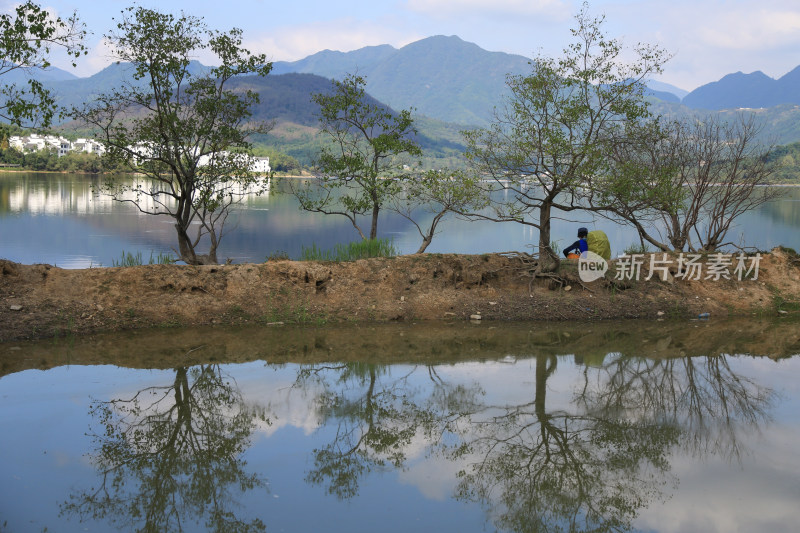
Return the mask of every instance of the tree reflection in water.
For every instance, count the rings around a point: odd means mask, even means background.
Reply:
[[[191,524],[204,522],[207,530],[244,532],[265,530],[265,524],[257,518],[245,523],[232,512],[237,502],[237,494],[256,489],[267,490],[266,481],[258,475],[247,473],[241,455],[248,447],[256,419],[268,424],[264,412],[246,406],[237,387],[217,364],[175,368],[174,383],[141,390],[128,399],[92,402],[90,413],[101,424],[103,431],[93,435],[97,448],[89,455],[101,474],[99,486],[72,494],[62,506],[62,514],[75,513],[81,518],[108,519],[123,529],[131,531],[156,532],[181,531]]]
[[[392,378],[388,367],[358,364],[307,367],[301,371],[298,385],[304,386],[312,379],[323,385],[325,392],[318,397],[318,407],[327,424],[337,427],[332,441],[315,452],[315,464],[307,479],[343,499],[357,495],[359,478],[376,468],[404,466],[410,449],[423,439],[430,455],[462,465],[455,490],[456,499],[481,503],[497,529],[513,531],[628,531],[641,510],[666,496],[667,489],[676,481],[671,473],[670,456],[675,450],[687,447],[696,454],[715,454],[730,459],[742,453],[740,432],[767,420],[775,393],[734,372],[726,357],[664,360],[651,360],[613,356],[598,367],[585,367],[573,402],[552,407],[547,403],[548,380],[554,375],[559,359],[556,355],[536,355],[534,389],[526,402],[494,405],[486,402],[480,386],[448,385],[431,367],[415,367],[399,378]],[[414,386],[409,377],[422,368],[426,368],[433,384],[429,387]]]
[[[317,397],[317,408],[324,425],[336,425],[335,437],[326,446],[314,450],[314,467],[307,475],[306,480],[313,484],[326,486],[327,491],[341,499],[351,498],[358,494],[360,479],[370,472],[390,467],[402,469],[407,457],[407,450],[415,440],[424,440],[428,446],[435,446],[445,436],[441,430],[442,418],[455,408],[460,409],[473,404],[481,392],[479,387],[449,386],[439,377],[432,366],[416,366],[398,378],[392,377],[388,366],[363,363],[347,363],[339,365],[315,365],[303,367],[298,374],[297,386],[321,385],[324,391]],[[422,370],[430,380],[430,394],[423,398],[418,398],[419,390],[411,384],[410,378]]]
[[[513,531],[616,531],[628,529],[640,510],[661,496],[661,488],[669,478],[668,451],[678,441],[680,429],[670,424],[632,421],[603,412],[578,408],[574,405],[549,408],[547,402],[547,381],[555,372],[558,359],[555,355],[540,355],[535,357],[535,388],[531,401],[515,405],[487,405],[480,411],[469,415],[469,429],[461,433],[466,445],[459,453],[469,465],[461,473],[455,496],[461,499],[483,503],[497,528]]]
[[[587,409],[597,410],[640,421],[667,423],[680,427],[682,432],[680,442],[682,449],[696,456],[711,454],[730,460],[739,460],[744,450],[739,436],[748,431],[757,432],[760,424],[769,420],[775,393],[751,379],[737,373],[731,368],[729,356],[695,357],[649,360],[616,354],[591,372],[584,371],[584,387],[576,400]]]

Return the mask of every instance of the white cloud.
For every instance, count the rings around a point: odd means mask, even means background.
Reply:
[[[722,13],[712,19],[712,25],[698,25],[698,33],[705,44],[731,50],[745,50],[749,51],[764,50],[776,47],[800,43],[800,11],[775,11],[762,10],[755,12],[745,11]]]
[[[350,51],[369,46],[388,44],[396,47],[400,47],[425,37],[425,35],[401,31],[391,25],[348,18],[291,27],[284,27],[267,35],[248,40],[243,45],[254,53],[265,53],[269,59],[290,61],[297,60],[326,49],[342,51]]]

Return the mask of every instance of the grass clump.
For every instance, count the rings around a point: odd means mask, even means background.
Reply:
[[[641,243],[637,244],[632,244],[623,250],[624,255],[645,254],[650,253],[653,251],[648,244]]]
[[[290,260],[289,254],[285,251],[275,251],[266,256],[265,262],[272,261]]]
[[[364,258],[383,257],[393,257],[399,254],[393,243],[390,239],[370,239],[368,240],[355,241],[345,244],[337,244],[334,248],[327,250],[323,250],[314,244],[309,247],[302,247],[300,261],[335,261],[339,262],[348,261],[353,261]]]
[[[135,254],[128,252],[127,253],[123,250],[120,260],[112,260],[112,267],[121,267],[140,266],[144,264],[143,261],[142,253],[138,252]],[[172,264],[176,262],[176,259],[169,254],[158,253],[158,255],[154,256],[151,250],[149,261],[147,264]]]

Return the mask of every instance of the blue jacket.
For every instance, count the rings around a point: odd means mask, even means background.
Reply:
[[[576,241],[570,246],[563,251],[565,257],[569,256],[569,253],[575,250],[578,251],[579,254],[588,251],[588,245],[586,240],[587,239],[583,238]]]

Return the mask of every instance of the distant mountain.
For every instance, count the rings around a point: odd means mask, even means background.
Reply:
[[[398,51],[390,45],[381,45],[366,47],[347,53],[337,51],[325,50],[294,62],[274,62],[272,74],[276,75],[288,73],[310,73],[329,78],[340,78],[343,72],[350,73],[361,72],[381,62]]]
[[[488,51],[454,36],[435,36],[418,41],[398,49],[388,45],[366,47],[352,52],[323,51],[295,62],[274,62],[272,74],[264,78],[245,77],[235,81],[241,87],[248,86],[260,93],[262,102],[255,111],[256,118],[279,121],[272,140],[303,144],[308,155],[318,125],[309,94],[328,90],[330,83],[326,78],[341,78],[348,73],[359,73],[367,78],[367,93],[394,110],[413,108],[424,131],[420,138],[429,145],[448,152],[463,144],[457,131],[466,127],[487,125],[491,120],[494,107],[501,105],[507,92],[505,82],[508,74],[526,74],[530,72],[529,60],[522,56]],[[725,116],[733,110],[744,108],[758,109],[758,117],[765,125],[764,134],[779,143],[800,142],[800,66],[777,80],[758,72],[750,74],[735,73],[688,93],[663,82],[649,81],[646,94],[656,113],[671,116],[690,115],[701,116],[713,111]],[[79,105],[131,78],[131,65],[114,64],[88,78],[77,78],[66,72],[52,69],[49,80],[44,82],[64,107]],[[196,73],[205,72],[209,67],[193,61],[191,68]],[[10,73],[0,78],[0,85],[13,81]]]
[[[663,82],[654,80],[649,80],[646,84],[648,88],[654,91],[664,93],[669,93],[677,97],[678,101],[679,101],[689,94],[689,91],[684,90],[677,87],[668,83]]]
[[[2,83],[9,85],[13,84],[18,85],[25,84],[30,78],[42,82],[47,82],[71,80],[75,80],[80,78],[69,72],[55,67],[49,67],[46,69],[24,69],[20,68],[9,72],[2,76]]]
[[[43,84],[55,95],[57,104],[66,108],[73,106],[80,106],[85,102],[90,101],[98,95],[109,92],[126,81],[131,82],[133,78],[133,66],[129,63],[114,63],[90,77],[47,81]],[[193,74],[199,74],[211,69],[197,61],[191,61],[188,71]]]
[[[251,90],[259,94],[260,102],[252,110],[253,120],[266,121],[275,120],[276,126],[267,138],[261,139],[262,143],[278,147],[286,153],[295,157],[303,163],[308,165],[317,155],[316,151],[320,145],[320,140],[316,135],[319,126],[318,115],[318,106],[310,100],[312,94],[329,92],[332,88],[331,80],[312,74],[288,73],[263,77],[255,76],[242,77],[232,80],[229,86],[232,90]],[[419,116],[415,122],[419,132],[416,139],[429,158],[459,157],[465,148],[463,140],[460,134],[461,126]],[[367,101],[372,105],[386,106],[368,94]]]
[[[645,96],[650,98],[654,98],[663,102],[678,103],[680,102],[680,98],[671,92],[655,90],[647,86],[644,91]]]
[[[357,72],[367,78],[367,89],[370,94],[395,109],[415,108],[417,113],[444,121],[466,125],[485,125],[491,119],[494,106],[501,104],[501,96],[507,92],[505,83],[507,74],[522,74],[530,71],[529,60],[522,56],[484,50],[455,36],[433,36],[397,49],[387,46],[370,47],[346,53],[326,51],[292,63],[275,63],[276,72],[307,72],[338,79],[349,73]]]
[[[748,74],[740,72],[726,75],[718,81],[704,85],[696,89],[683,98],[682,103],[688,107],[695,109],[717,110],[745,108],[767,108],[783,104],[800,104],[800,65],[782,77],[776,80],[759,71]]]

